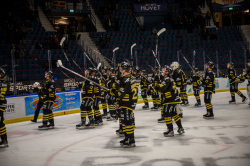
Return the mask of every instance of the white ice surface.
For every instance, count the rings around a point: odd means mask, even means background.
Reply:
[[[38,131],[36,126],[41,125],[41,120],[37,123],[25,122],[14,124],[6,125],[8,134],[9,148],[0,149],[0,166],[105,166],[117,165],[139,166],[176,166],[232,166],[250,166],[250,109],[247,104],[241,104],[241,98],[236,95],[237,104],[229,105],[230,96],[230,92],[224,92],[213,95],[212,103],[214,107],[215,120],[206,120],[201,117],[206,113],[202,95],[201,94],[202,107],[198,108],[194,108],[195,100],[193,96],[189,97],[190,106],[183,107],[184,113],[184,117],[182,123],[186,133],[182,135],[178,135],[176,131],[176,124],[174,124],[175,130],[175,136],[170,138],[164,137],[163,132],[167,129],[165,123],[157,123],[157,119],[160,118],[160,111],[141,110],[143,104],[137,105],[135,112],[136,124],[135,133],[136,147],[132,148],[121,148],[118,142],[122,139],[115,134],[115,130],[118,129],[118,123],[110,122],[104,120],[104,126],[98,126],[94,129],[80,130],[76,130],[75,126],[80,120],[80,114],[74,114],[65,116],[55,117],[56,130]],[[247,91],[242,91],[245,95]]]

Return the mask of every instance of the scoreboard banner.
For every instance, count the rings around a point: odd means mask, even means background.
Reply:
[[[136,12],[166,12],[167,10],[167,3],[153,3],[151,4],[134,4],[134,8]]]

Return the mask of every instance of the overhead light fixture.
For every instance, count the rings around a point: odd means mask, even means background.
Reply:
[[[54,24],[58,24],[60,23],[56,23]]]
[[[64,19],[68,19],[69,18],[63,17],[60,18]]]

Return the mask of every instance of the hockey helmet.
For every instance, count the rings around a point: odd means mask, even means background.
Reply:
[[[180,65],[179,64],[178,62],[172,62],[171,66],[170,67],[174,70],[178,69]]]
[[[198,68],[194,68],[194,72],[196,73],[200,71],[199,70]]]
[[[6,71],[2,68],[0,68],[0,72],[1,78],[4,78],[6,75]]]
[[[133,70],[136,74],[140,74],[141,69],[137,66],[136,66],[132,68],[134,69]]]
[[[121,64],[121,69],[127,71],[125,72],[130,72],[131,71],[131,67],[130,63],[124,62],[122,63]]]
[[[36,88],[41,84],[39,82],[35,82],[33,85],[34,88]]]
[[[109,67],[109,71],[112,73],[115,73],[115,69],[112,67],[110,69]]]
[[[97,69],[96,68],[92,68],[92,71],[91,69],[90,74],[97,73]]]
[[[102,70],[103,70],[107,71],[108,69],[107,65],[106,67],[105,65]]]
[[[144,74],[146,74],[146,70],[142,70],[140,71]]]
[[[211,69],[214,68],[215,64],[211,61],[210,61],[205,64],[211,68]]]
[[[162,68],[166,70],[166,73],[167,71],[170,76],[173,72],[173,69],[167,65],[166,65]]]
[[[52,71],[48,71],[44,74],[48,74],[50,78],[53,78],[54,73]]]
[[[227,64],[231,66],[232,69],[234,67],[234,63],[230,62]]]

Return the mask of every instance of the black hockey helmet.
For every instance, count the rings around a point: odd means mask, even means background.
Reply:
[[[194,68],[194,72],[196,73],[200,71],[199,70],[198,68]]]
[[[140,71],[144,74],[147,74],[146,70],[142,70]]]
[[[140,74],[141,70],[138,66],[134,66],[136,67],[133,67],[133,71],[137,74]]]
[[[112,73],[115,73],[115,69],[112,67],[110,69],[109,67],[109,71]]]
[[[121,64],[121,69],[127,71],[125,72],[130,72],[131,71],[131,67],[130,63],[124,62],[122,63]]]
[[[6,71],[2,68],[0,68],[0,72],[1,78],[4,78],[6,75]]]
[[[109,67],[105,66],[101,69],[107,71],[109,69],[107,68]]]
[[[48,74],[50,78],[53,78],[54,74],[52,71],[46,71],[46,74]]]
[[[234,63],[230,62],[228,64],[233,68],[234,67]]]
[[[97,73],[97,69],[96,68],[92,68],[92,71],[91,69],[90,74]]]
[[[182,69],[182,65],[179,64],[179,69]]]
[[[208,65],[211,69],[214,68],[215,64],[211,61],[207,62],[206,65]]]
[[[165,69],[169,74],[170,76],[173,72],[173,70],[170,66],[166,65],[162,68]]]

